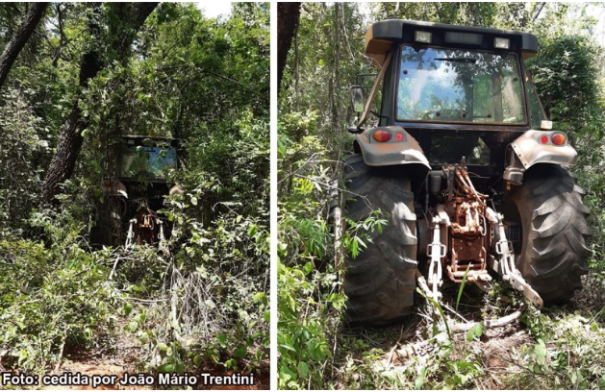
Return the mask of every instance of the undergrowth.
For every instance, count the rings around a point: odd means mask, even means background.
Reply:
[[[167,243],[168,252],[147,246],[92,249],[88,243],[90,201],[89,194],[80,192],[76,183],[67,184],[59,208],[36,210],[18,231],[5,227],[0,245],[0,275],[11,279],[0,279],[0,369],[41,373],[60,366],[69,354],[88,353],[92,356],[115,352],[118,340],[129,340],[138,351],[136,370],[150,372],[193,372],[208,366],[243,372],[266,372],[269,353],[269,250],[267,179],[259,179],[255,194],[237,196],[238,179],[220,179],[213,173],[189,172],[185,168],[177,173],[184,192],[171,197],[163,213],[174,225],[173,235]],[[240,182],[251,182],[243,175],[256,175],[266,169],[267,140],[257,136],[267,130],[267,124],[245,115],[238,123],[241,144],[247,147],[228,151],[235,170],[242,166]],[[202,210],[198,200],[216,200],[212,209]],[[29,238],[20,236],[21,231],[28,233]]]
[[[173,253],[168,255],[152,247],[136,247],[131,250],[106,248],[95,251],[87,248],[84,225],[72,225],[69,230],[61,224],[61,234],[54,226],[58,218],[38,213],[35,219],[45,232],[52,233],[43,241],[10,238],[0,241],[0,275],[12,277],[0,281],[0,364],[3,368],[41,372],[61,362],[63,353],[110,350],[112,341],[124,334],[138,342],[143,354],[139,366],[141,371],[191,371],[208,362],[241,372],[261,368],[268,357],[268,231],[265,221],[228,212],[210,225],[202,225],[189,218],[189,240],[171,248]]]
[[[590,274],[584,278],[584,290],[576,294],[576,301],[561,307],[551,307],[540,312],[531,307],[520,294],[504,282],[495,282],[491,291],[485,295],[472,285],[445,287],[444,301],[466,318],[479,324],[469,331],[446,333],[441,317],[433,317],[427,301],[420,295],[415,295],[416,312],[402,323],[378,329],[351,329],[343,322],[345,297],[341,287],[341,272],[335,269],[334,240],[330,227],[328,194],[333,167],[329,154],[316,137],[304,136],[294,144],[286,135],[294,132],[281,132],[279,155],[280,179],[279,218],[278,311],[279,389],[601,389],[605,387],[605,267],[600,239],[603,233],[601,178],[598,170],[579,172],[579,181],[588,191],[584,202],[595,212],[591,217],[594,256],[589,262]],[[505,316],[521,308],[525,309],[519,319],[501,327],[486,330],[481,321]],[[342,243],[347,253],[363,248],[364,238],[357,237],[358,230],[354,225],[345,233]],[[294,127],[313,126],[307,116],[300,116],[304,124],[297,124],[294,116],[281,123],[282,131]],[[445,310],[451,324],[453,315]],[[378,230],[378,224],[367,228]]]

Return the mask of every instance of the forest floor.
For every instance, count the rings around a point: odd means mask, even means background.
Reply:
[[[122,333],[108,336],[106,345],[95,350],[66,352],[63,357],[60,366],[55,367],[50,373],[60,375],[66,373],[79,374],[91,377],[95,375],[118,375],[117,382],[113,385],[101,385],[94,390],[156,390],[156,386],[125,386],[120,384],[124,374],[140,374],[145,364],[143,359],[144,349],[140,341]],[[195,389],[208,390],[261,390],[270,389],[269,365],[268,362],[262,365],[262,369],[257,369],[255,384],[251,386],[207,385],[198,385]],[[228,371],[217,365],[212,364],[208,365],[203,364],[198,373],[206,372],[216,375],[231,375],[233,371]],[[46,386],[40,388],[46,390],[93,390],[92,385],[80,386]],[[118,323],[123,327],[127,324],[127,320],[122,320]]]
[[[467,389],[543,389],[567,387],[605,386],[603,368],[605,361],[605,271],[595,271],[584,277],[584,289],[576,293],[575,300],[563,307],[546,308],[540,313],[530,308],[525,310],[520,318],[500,327],[482,329],[479,333],[451,331],[453,339],[449,339],[440,317],[434,323],[425,300],[418,295],[416,312],[402,324],[395,324],[381,329],[341,330],[333,353],[335,357],[333,375],[336,381],[334,386],[339,389],[360,388],[398,388],[406,386],[421,389]],[[475,287],[465,287],[457,312],[469,322],[481,322],[487,314],[504,316],[518,310],[524,302],[519,294],[510,288],[499,288],[497,298],[490,298]],[[458,291],[455,286],[444,285],[443,301],[454,308]],[[453,319],[452,312],[444,310],[452,330]],[[593,372],[595,377],[585,377]]]

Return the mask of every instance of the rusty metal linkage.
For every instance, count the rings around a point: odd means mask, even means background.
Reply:
[[[477,192],[466,170],[457,164],[444,169],[454,173],[453,196],[448,198],[445,205],[445,209],[451,220],[451,259],[447,269],[448,275],[453,282],[461,283],[465,275],[468,283],[478,283],[482,288],[487,283],[491,281],[491,277],[487,271],[487,255],[488,242],[491,238],[486,217],[486,200],[488,196]]]
[[[125,244],[126,248],[130,248],[135,245],[155,245],[156,237],[161,249],[164,244],[165,238],[163,222],[154,211],[150,209],[145,201],[133,219],[130,220],[126,242]]]
[[[449,278],[456,283],[460,283],[466,278],[467,283],[473,283],[483,290],[488,290],[492,279],[487,270],[488,264],[516,289],[520,291],[540,310],[544,305],[541,298],[524,279],[516,267],[512,243],[507,239],[502,216],[487,206],[488,196],[477,192],[465,168],[461,165],[451,165],[443,169],[448,179],[448,191],[443,204],[439,204],[433,217],[433,241],[428,247],[427,253],[430,259],[428,280],[434,300],[440,297],[439,288],[442,284],[442,266],[449,250],[450,256],[446,268]],[[495,249],[495,257],[488,253],[487,249]]]

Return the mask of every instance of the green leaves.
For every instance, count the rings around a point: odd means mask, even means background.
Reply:
[[[129,316],[131,313],[133,309],[133,307],[131,303],[127,302],[125,302],[123,307],[125,316]]]
[[[603,103],[600,97],[600,88],[597,81],[602,77],[601,72],[597,65],[603,50],[586,37],[578,34],[567,35],[542,37],[540,49],[536,57],[527,61],[527,66],[533,77],[543,105],[547,115],[555,122],[555,126],[570,133],[590,128],[591,123],[595,121],[602,123],[604,119],[601,108]]]
[[[538,339],[538,343],[534,346],[533,351],[536,361],[538,364],[543,366],[546,365],[547,350],[544,342],[542,339]]]
[[[367,246],[363,239],[371,243],[372,239],[371,233],[374,232],[382,233],[383,226],[387,225],[388,221],[383,218],[383,212],[379,210],[376,210],[371,212],[373,213],[362,221],[356,222],[350,219],[345,218],[348,227],[342,239],[344,248],[349,251],[352,257],[356,258],[363,249],[367,248]]]
[[[329,274],[324,275],[314,269],[310,261],[304,265],[288,267],[279,261],[278,266],[279,283],[278,288],[278,349],[280,353],[278,366],[281,377],[279,381],[281,388],[306,388],[311,378],[313,385],[325,385],[323,380],[321,370],[326,360],[331,359],[330,349],[326,337],[332,332],[333,328],[338,328],[335,309],[339,309],[346,298],[338,291],[339,285],[335,283],[336,276]],[[320,301],[314,301],[316,295],[320,296]],[[302,323],[300,314],[304,315]],[[321,287],[322,291],[317,290]]]
[[[145,332],[144,331],[140,331],[137,335],[138,339],[140,340],[142,344],[144,344],[148,343],[149,339],[149,335]]]
[[[304,379],[308,377],[309,375],[309,368],[306,362],[301,362],[303,361],[299,362],[297,367],[298,373],[299,376]]]
[[[158,351],[161,353],[166,353],[168,350],[168,346],[164,343],[158,343],[157,346]]]
[[[474,340],[475,338],[479,339],[482,335],[483,333],[483,329],[482,325],[479,323],[467,332],[466,336],[466,340],[470,342]]]
[[[106,282],[109,271],[103,264],[110,264],[111,254],[104,250],[92,255],[80,248],[78,236],[65,224],[63,233],[57,233],[57,243],[50,247],[24,239],[14,240],[0,239],[0,258],[10,263],[0,263],[0,275],[11,278],[0,281],[0,346],[10,347],[19,358],[18,366],[25,371],[43,370],[57,354],[61,342],[68,344],[78,344],[83,347],[97,343],[101,335],[99,331],[110,331],[122,304],[116,300],[114,286]],[[47,220],[39,215],[40,224]]]
[[[245,358],[248,352],[248,346],[246,345],[239,345],[233,353],[233,356],[238,359],[242,359]]]
[[[265,294],[265,293],[260,292],[262,293],[256,293],[253,297],[253,301],[256,303],[261,303],[265,306],[268,306],[268,300]]]
[[[167,363],[158,367],[157,370],[160,373],[174,373],[175,371],[175,365],[171,363]]]
[[[469,270],[470,270],[471,264],[469,264],[465,272],[461,283],[459,288],[457,297],[455,309],[457,313],[458,312],[458,308],[460,301],[465,285]]]
[[[421,390],[423,385],[428,372],[428,368],[427,370],[426,368],[421,370],[414,383],[414,386],[416,390]]]
[[[139,326],[139,325],[137,321],[132,321],[128,324],[128,328],[131,333],[135,333]]]
[[[225,348],[227,347],[227,335],[224,333],[219,333],[217,336],[217,340],[220,346],[220,347]]]

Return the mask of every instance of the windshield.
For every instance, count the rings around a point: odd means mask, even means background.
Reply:
[[[176,168],[176,152],[174,148],[151,147],[143,146],[126,146],[122,157],[121,176],[125,178],[135,178],[142,177],[146,179],[161,179],[165,178],[166,170],[172,168]]]
[[[516,54],[498,54],[478,52],[459,49],[448,49],[428,48],[416,50],[412,47],[404,46],[402,51],[397,100],[397,120],[456,122],[526,124],[521,81]]]

